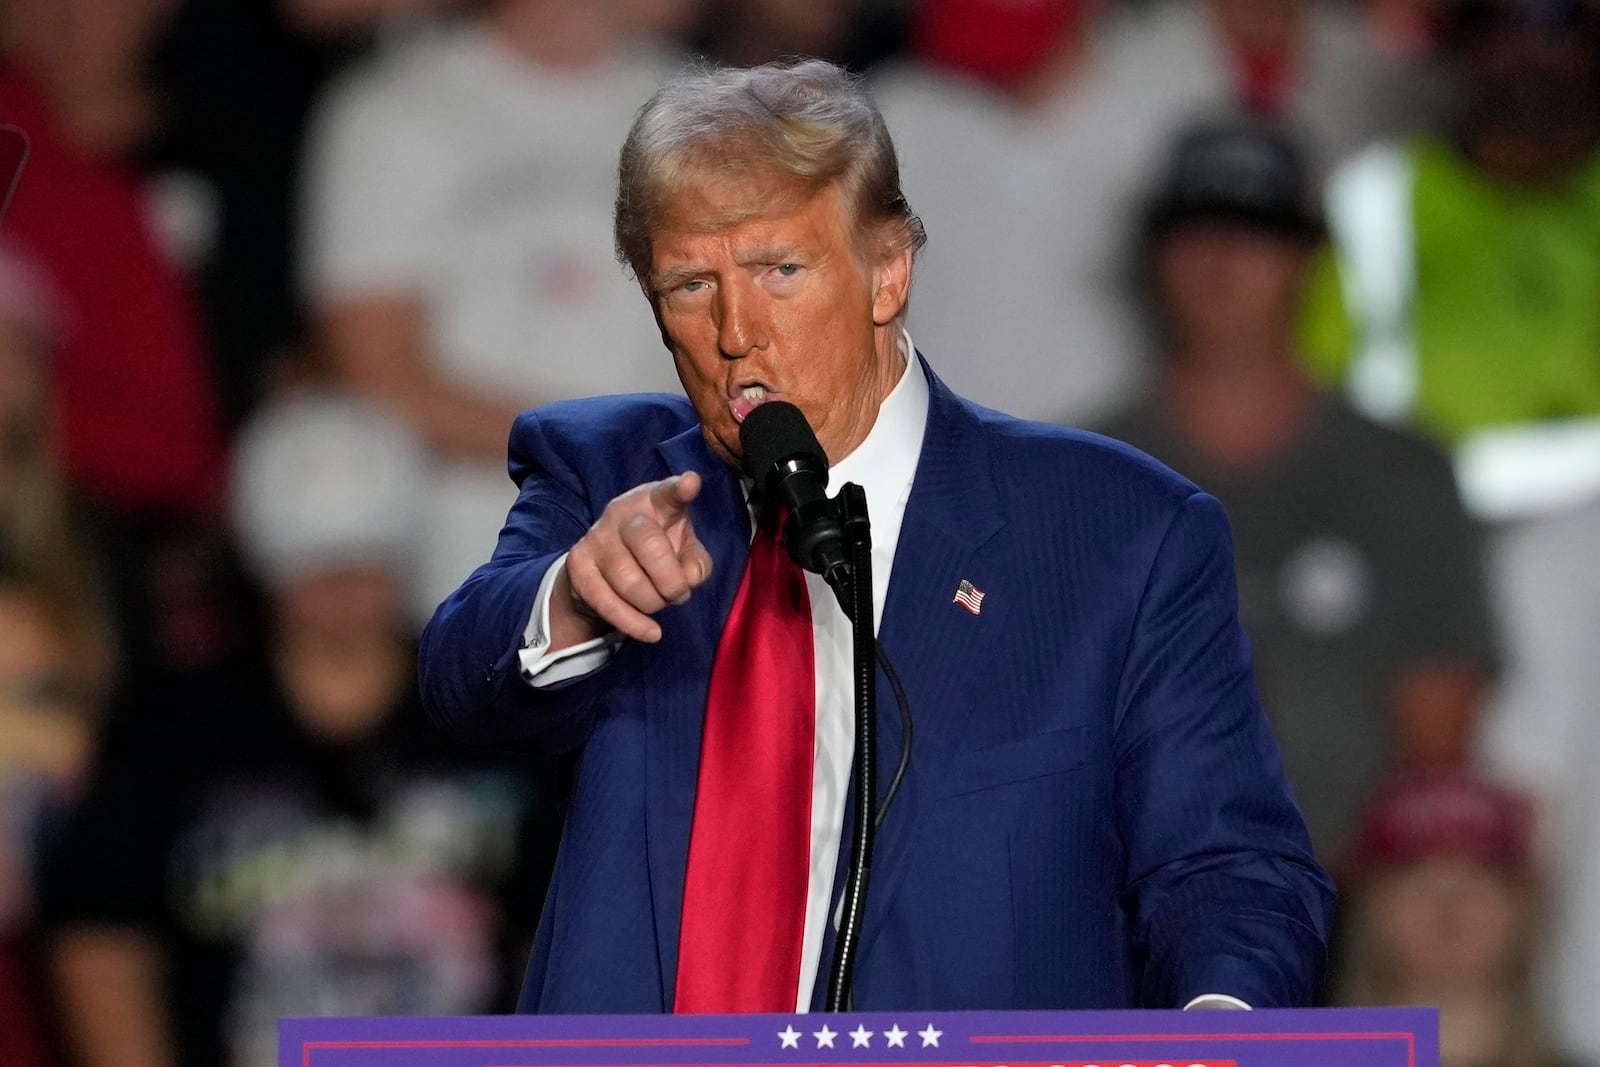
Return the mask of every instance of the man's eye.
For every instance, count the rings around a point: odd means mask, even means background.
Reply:
[[[700,291],[706,287],[706,281],[695,279],[691,279],[681,284],[679,288],[681,292],[692,293]]]
[[[792,277],[796,275],[800,269],[800,265],[793,263],[785,263],[777,266],[776,269],[781,276],[788,277]]]

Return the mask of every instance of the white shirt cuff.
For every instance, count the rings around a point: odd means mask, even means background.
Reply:
[[[549,607],[555,581],[566,565],[567,554],[562,554],[549,568],[541,581],[523,636],[523,644],[518,656],[523,681],[535,688],[542,688],[589,674],[605,665],[625,639],[623,635],[613,632],[561,650],[550,650]]]
[[[1203,994],[1196,997],[1187,1004],[1183,1010],[1252,1010],[1251,1005],[1235,997],[1224,994]]]

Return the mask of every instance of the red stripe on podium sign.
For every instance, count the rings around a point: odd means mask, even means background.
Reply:
[[[936,1067],[1238,1067],[1238,1062],[1231,1059],[1073,1059],[1062,1061],[1057,1061],[1022,1064],[1011,1062],[1004,1064],[938,1064]],[[917,1064],[917,1067],[935,1067],[930,1064]]]
[[[1109,1059],[1028,1063],[1009,1062],[1005,1064],[988,1064],[970,1063],[937,1065],[937,1067],[1237,1067],[1236,1060],[1195,1060],[1184,1058],[1163,1060],[1133,1060]],[[931,1067],[919,1063],[916,1067]]]
[[[1154,1061],[1150,1060],[1128,1061],[1114,1060],[1077,1061],[1049,1064],[1025,1064],[983,1065],[983,1067],[1238,1067],[1235,1060],[1191,1060],[1187,1059]],[[978,1065],[960,1065],[960,1067],[978,1067]]]
[[[1236,1060],[1200,1059],[1185,1058],[1154,1060],[1130,1060],[1117,1058],[1105,1059],[1091,1060],[1061,1060],[1030,1062],[1008,1061],[1001,1063],[973,1061],[905,1064],[851,1064],[850,1067],[1238,1067]],[[839,1062],[796,1062],[783,1067],[839,1067]],[[524,1064],[496,1064],[494,1067],[530,1067]],[[723,1067],[773,1067],[767,1065],[723,1065]]]

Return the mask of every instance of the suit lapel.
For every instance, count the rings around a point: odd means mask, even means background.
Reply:
[[[914,726],[913,752],[905,781],[878,833],[860,954],[865,958],[896,896],[908,865],[925,783],[938,780],[941,765],[958,746],[971,704],[959,699],[974,643],[974,627],[983,623],[952,601],[961,578],[980,578],[972,565],[979,549],[1005,525],[986,433],[975,412],[928,370],[930,386],[929,415],[922,451],[899,537],[879,637],[908,695]],[[903,731],[892,691],[880,667],[877,700],[879,779],[887,789],[903,744]],[[852,813],[847,812],[835,882],[835,910],[846,879]],[[815,1002],[820,1008],[833,953],[833,926],[830,918]]]
[[[657,447],[670,474],[696,470],[704,479],[702,490],[689,509],[695,532],[713,559],[712,576],[685,604],[662,614],[663,641],[650,654],[644,689],[646,709],[646,848],[663,987],[663,1010],[670,1010],[676,971],[682,901],[706,697],[716,648],[749,552],[749,518],[739,480],[705,443],[698,424]]]

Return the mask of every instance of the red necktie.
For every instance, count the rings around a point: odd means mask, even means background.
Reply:
[[[752,541],[748,562],[716,653],[707,702],[683,903],[674,1012],[793,1012],[796,1001],[808,881],[815,719],[814,649],[809,596],[802,571],[790,561],[777,536],[777,521],[763,522]]]

